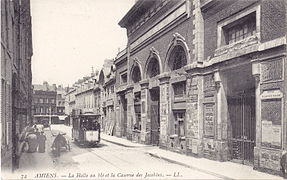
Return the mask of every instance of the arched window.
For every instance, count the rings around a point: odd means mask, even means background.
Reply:
[[[141,76],[140,69],[138,66],[135,66],[132,71],[132,79],[134,83],[136,83],[140,81],[141,80]]]
[[[178,45],[176,45],[172,50],[171,54],[170,52],[169,62],[169,66],[170,70],[176,70],[181,68],[187,64],[187,61],[186,54],[182,46]]]
[[[158,60],[154,57],[150,60],[150,61],[148,65],[147,72],[148,77],[150,77],[150,78],[155,76],[159,74],[160,74],[160,69]]]

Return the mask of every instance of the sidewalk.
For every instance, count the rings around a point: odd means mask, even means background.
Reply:
[[[249,166],[235,163],[231,162],[221,162],[210,160],[203,158],[197,158],[177,153],[165,150],[155,147],[155,148],[147,150],[146,153],[154,157],[162,159],[172,163],[174,163],[193,169],[209,174],[216,176],[223,179],[262,179],[279,180],[283,180],[283,178],[279,176],[276,176],[268,174],[253,170],[253,168]],[[102,139],[115,144],[121,145],[127,147],[147,147],[149,146],[131,142],[128,140],[112,136],[107,135],[102,133]]]
[[[115,144],[122,146],[131,148],[140,147],[148,147],[148,145],[145,145],[137,143],[132,142],[126,139],[120,138],[113,136],[108,135],[104,133],[100,133],[102,134],[100,135],[102,140]]]

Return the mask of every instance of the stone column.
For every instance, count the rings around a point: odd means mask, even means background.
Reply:
[[[169,98],[170,94],[169,85],[169,81],[170,77],[169,73],[164,73],[159,76],[160,85],[160,136],[159,145],[162,147],[167,147],[168,139],[168,125],[170,117],[169,118],[170,112],[170,102]]]
[[[217,122],[217,134],[216,132],[217,138],[217,147],[218,151],[217,156],[217,160],[221,161],[225,161],[228,160],[229,156],[228,149],[227,135],[228,127],[227,129],[228,123],[227,125],[228,112],[228,108],[226,95],[221,79],[219,71],[215,71],[214,74],[214,79],[216,87],[217,94],[216,95],[216,108],[217,108],[216,112],[217,118],[216,116]]]
[[[147,79],[140,81],[141,89],[141,128],[142,126],[141,133],[141,142],[145,144],[150,144],[151,142],[151,120],[148,113],[150,110],[148,104],[149,106],[149,90],[148,88],[149,82]]]
[[[134,116],[134,107],[133,88],[134,87],[131,86],[127,87],[126,95],[127,99],[127,138],[128,140],[132,140],[132,129],[134,118],[133,120]]]
[[[121,116],[123,112],[122,111],[122,104],[120,100],[120,95],[118,94],[116,94],[115,102],[114,103],[115,107],[114,112],[115,110],[115,134],[117,137],[121,137],[122,135],[121,128],[122,130],[121,126],[122,124],[122,120]]]
[[[201,108],[202,100],[202,79],[200,76],[196,75],[189,74],[187,77],[186,84],[187,101],[186,118],[186,132],[187,150],[187,154],[192,153],[192,155],[199,156],[200,158],[201,150],[201,134],[202,134],[200,129],[202,122],[202,106]]]

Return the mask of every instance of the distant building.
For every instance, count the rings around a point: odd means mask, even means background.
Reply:
[[[65,88],[61,85],[58,85],[57,89],[56,104],[56,114],[58,115],[59,119],[63,124],[64,122],[67,117],[65,113],[65,94],[67,90],[67,88]]]
[[[17,135],[21,133],[24,127],[31,123],[32,119],[31,115],[32,99],[32,85],[31,60],[33,52],[32,45],[31,15],[30,6],[30,0],[1,0],[1,89],[0,87],[1,95],[1,108],[0,112],[1,118],[1,167],[2,173],[17,169],[17,162],[15,154],[18,146]]]
[[[58,117],[56,105],[57,89],[56,85],[50,85],[45,81],[42,86],[37,84],[33,85],[33,121],[36,123],[41,123],[45,124],[50,123],[55,123],[58,121]]]
[[[115,130],[116,123],[115,112],[115,104],[116,100],[115,87],[115,79],[116,81],[115,74],[115,67],[113,63],[113,60],[105,60],[102,70],[100,71],[99,78],[99,84],[101,87],[101,99],[102,117],[101,115],[102,121],[102,127],[106,133],[111,135],[114,134]]]
[[[65,100],[65,113],[68,117],[66,118],[68,118],[65,123],[67,125],[72,125],[72,120],[73,116],[75,116],[76,103],[75,99],[76,100],[75,96],[76,92],[76,84],[74,84],[73,87],[67,89],[67,91],[64,96]]]
[[[127,53],[126,49],[125,49],[118,53],[118,54],[115,59],[114,63],[116,67],[115,78],[116,78],[115,83],[115,91],[117,100],[115,102],[115,106],[116,112],[115,110],[116,116],[115,115],[116,119],[115,135],[119,137],[123,137],[127,138],[127,134],[131,135],[131,129],[127,127],[131,127],[131,124],[128,125],[127,116],[127,97],[126,97],[128,81],[128,67],[127,63],[128,63],[127,57]],[[128,137],[131,139],[131,136]]]

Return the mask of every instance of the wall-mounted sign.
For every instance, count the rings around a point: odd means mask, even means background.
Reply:
[[[276,148],[281,148],[282,124],[282,103],[281,99],[272,99],[274,100],[262,101],[261,108],[262,106],[261,113],[262,121],[261,123],[262,127],[261,132],[262,130],[262,146]]]
[[[215,83],[213,74],[209,74],[209,75],[204,76],[204,91],[211,91],[215,90]]]
[[[215,107],[214,109],[215,104],[211,103],[207,103],[209,104],[204,104],[204,135],[207,137],[214,137],[214,131],[215,133],[214,128],[215,130],[214,123],[214,119],[215,113],[214,111]]]
[[[267,90],[269,91],[265,91],[261,94],[261,98],[262,100],[267,99],[279,99],[283,97],[283,93],[279,90]]]
[[[262,62],[261,67],[261,81],[263,82],[267,82],[272,81],[281,80],[283,76],[283,63],[282,58],[276,58],[278,59],[273,59],[270,61],[268,61]]]

